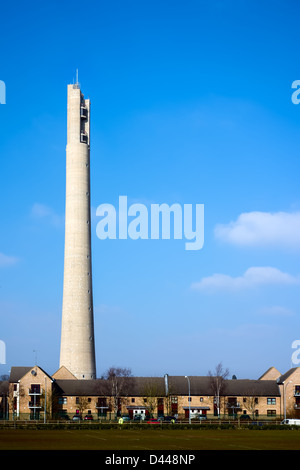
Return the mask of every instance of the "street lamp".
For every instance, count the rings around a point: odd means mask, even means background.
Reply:
[[[186,376],[184,377],[188,380],[189,394],[189,424],[191,424],[191,420],[190,405],[191,401],[190,388],[190,380],[188,376]]]

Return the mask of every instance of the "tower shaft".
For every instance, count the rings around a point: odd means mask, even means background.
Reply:
[[[87,379],[96,378],[96,371],[94,329],[92,279],[90,204],[90,101],[84,98],[78,83],[74,85],[68,85],[67,131],[66,164],[66,183],[64,277],[61,339],[60,366],[64,366],[79,379]]]

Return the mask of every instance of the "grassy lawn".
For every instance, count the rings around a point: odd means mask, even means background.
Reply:
[[[0,431],[0,450],[170,450],[174,451],[187,450],[300,450],[300,432],[293,430],[250,430],[246,429],[226,430],[145,430],[96,430],[34,430],[6,429]]]

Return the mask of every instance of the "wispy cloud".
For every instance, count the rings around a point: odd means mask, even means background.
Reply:
[[[215,228],[215,237],[222,241],[241,246],[266,246],[287,247],[300,248],[300,212],[295,212],[291,213],[285,212],[278,212],[274,213],[266,212],[250,212],[242,213],[236,220],[226,224],[218,224]]]
[[[250,267],[242,276],[234,277],[228,275],[216,273],[211,276],[205,277],[198,282],[192,284],[192,289],[203,291],[212,290],[232,290],[236,291],[244,289],[248,289],[265,285],[300,285],[300,277],[291,275],[273,267]]]
[[[47,221],[52,225],[58,227],[62,226],[64,222],[64,216],[59,215],[50,207],[44,204],[38,203],[34,203],[31,209],[31,216],[35,218],[36,219],[42,219]]]
[[[17,257],[11,256],[6,255],[2,253],[0,253],[0,268],[2,267],[6,267],[14,265],[19,261]]]

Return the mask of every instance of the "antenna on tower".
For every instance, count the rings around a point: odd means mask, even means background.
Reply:
[[[33,351],[35,354],[35,367],[37,364],[37,354],[38,350],[33,350]]]
[[[76,69],[76,81],[74,85],[73,83],[73,88],[80,88],[80,86],[78,80],[78,69]]]

